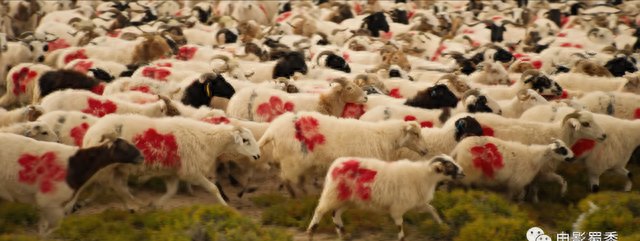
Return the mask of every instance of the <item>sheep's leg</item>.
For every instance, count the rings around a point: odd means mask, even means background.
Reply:
[[[336,231],[340,238],[349,238],[350,234],[345,231],[343,222],[341,216],[347,209],[347,206],[342,206],[340,207],[331,212],[332,216],[332,219],[336,227]]]
[[[190,183],[186,183],[186,188],[189,195],[193,197],[194,195],[194,193],[192,185]]]
[[[228,177],[231,185],[235,187],[237,187],[241,184],[237,180],[232,174],[231,170],[228,164],[228,163],[225,162],[220,164],[223,165],[223,170],[224,168],[225,173]]]
[[[589,172],[588,174],[588,178],[591,190],[593,193],[597,193],[599,190],[599,178],[600,174],[598,173],[593,173]]]
[[[0,199],[2,199],[6,200],[10,202],[15,202],[15,200],[5,188],[0,183]]]
[[[64,217],[64,210],[59,207],[42,207],[40,213],[39,229],[39,233],[43,238],[49,235],[58,228],[59,221]]]
[[[429,212],[437,223],[440,224],[444,223],[443,222],[438,213],[436,209],[432,205],[428,204],[425,205],[420,207],[419,211],[422,212]]]
[[[305,197],[306,195],[307,197],[308,193],[304,185],[305,185],[306,176],[305,175],[301,175],[298,177],[299,181],[297,186],[302,192]]]
[[[298,184],[297,182],[300,180],[298,176],[294,176],[294,172],[293,171],[289,171],[285,172],[284,168],[281,172],[281,178],[283,182],[284,187],[286,187],[287,191],[288,191],[292,198],[296,198],[296,195],[293,186]]]
[[[238,198],[241,198],[246,190],[248,192],[250,193],[256,190],[254,189],[256,188],[250,188],[247,190],[248,187],[251,179],[253,175],[254,169],[253,167],[249,167],[246,171],[246,177],[245,181],[243,185],[243,189],[238,193]]]
[[[209,192],[215,196],[220,204],[227,206],[227,202],[223,199],[217,186],[205,177],[204,175],[200,174],[193,174],[195,175],[191,176],[186,180],[191,183],[202,187]]]
[[[125,209],[130,211],[132,213],[136,212],[131,208],[130,201],[132,201],[136,202],[136,200],[130,192],[127,183],[126,179],[121,176],[119,177],[114,177],[112,185],[112,188],[116,193],[118,196],[122,201]]]
[[[320,221],[325,213],[331,209],[331,207],[327,205],[327,201],[323,201],[326,199],[321,198],[319,203],[315,210],[314,214],[307,230],[307,233],[309,240],[312,240],[314,234]]]
[[[403,213],[393,212],[392,211],[391,216],[399,230],[398,236],[398,240],[402,241],[406,240],[404,239],[403,222],[403,217],[402,219]]]
[[[560,184],[561,186],[561,197],[565,197],[567,190],[567,183],[562,176],[559,175],[553,172],[547,172],[545,173],[540,173],[539,177],[541,182],[542,181],[552,181]],[[537,197],[537,191],[535,194],[536,194]]]
[[[91,192],[90,196],[83,200],[79,202],[73,207],[74,211],[72,212],[75,212],[75,209],[78,209],[86,205],[94,200],[98,195],[100,193],[104,191],[105,187],[104,185],[96,183],[93,187],[93,191],[92,189]]]
[[[179,179],[173,176],[169,176],[164,178],[166,189],[166,193],[153,203],[152,202],[151,206],[156,207],[161,207],[171,198],[176,195],[179,185]]]
[[[632,173],[627,170],[626,168],[622,167],[616,167],[612,170],[615,172],[628,178],[628,179],[623,190],[623,191],[627,192],[631,191],[632,187],[632,177],[633,177]]]

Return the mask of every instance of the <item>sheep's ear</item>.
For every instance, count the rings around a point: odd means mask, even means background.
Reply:
[[[334,82],[330,84],[330,87],[336,90],[341,90],[343,86],[340,83]]]
[[[576,132],[577,131],[579,130],[581,126],[580,122],[576,119],[574,118],[570,118],[568,121],[570,126],[574,128],[575,128]]]
[[[436,172],[437,173],[443,173],[444,169],[445,169],[442,163],[443,162],[436,162],[438,163],[434,164],[434,169]]]
[[[234,141],[237,145],[238,144],[242,142],[242,137],[240,135],[240,131],[238,130],[234,130],[232,133],[234,137]]]
[[[417,121],[409,121],[405,123],[404,131],[407,132],[419,132],[420,128],[421,128]]]

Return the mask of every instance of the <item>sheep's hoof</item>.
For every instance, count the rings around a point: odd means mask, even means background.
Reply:
[[[239,198],[241,198],[243,196],[244,192],[245,191],[242,191],[238,193],[237,196]]]
[[[284,185],[282,184],[280,184],[278,188],[278,191],[281,191],[283,189]]]
[[[129,212],[132,214],[136,213],[135,212],[135,210],[133,209],[129,209]]]
[[[256,187],[252,187],[254,188],[248,188],[246,192],[248,193],[252,193],[258,190],[258,188]]]
[[[235,187],[239,187],[240,183],[231,175],[228,176],[228,177],[230,181],[230,184]]]
[[[75,204],[72,209],[71,212],[72,213],[74,213],[81,208],[82,208],[82,206],[78,204]]]

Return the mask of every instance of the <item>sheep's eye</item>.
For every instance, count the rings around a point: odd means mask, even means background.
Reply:
[[[348,87],[347,90],[349,90],[349,91],[353,89],[350,87]]]
[[[590,127],[590,123],[586,122],[585,123],[581,123],[583,127],[588,127],[586,128]]]
[[[42,132],[42,135],[48,135],[48,132]]]
[[[243,143],[246,144],[250,143],[249,142],[249,140],[245,139],[243,139]]]

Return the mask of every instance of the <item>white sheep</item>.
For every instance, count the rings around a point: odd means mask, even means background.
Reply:
[[[226,111],[227,116],[261,122],[270,122],[275,118],[285,112],[314,111],[328,115],[337,116],[341,116],[347,103],[353,103],[362,104],[367,102],[368,98],[365,92],[359,87],[352,82],[342,78],[332,80],[333,84],[331,91],[317,95],[303,93],[295,94],[289,94],[280,90],[268,89],[246,88],[236,92],[229,102]]]
[[[495,86],[489,86],[481,85],[477,86],[480,88],[496,100],[509,100],[517,96],[518,92],[523,89],[534,89],[540,94],[544,96],[550,95],[554,96],[558,96],[562,95],[562,89],[556,82],[544,75],[541,71],[535,70],[527,70],[521,75],[521,79],[510,86],[505,86],[501,85]],[[472,84],[472,88],[476,86]]]
[[[399,240],[404,240],[403,221],[403,213],[415,208],[422,212],[429,212],[438,223],[442,225],[442,221],[434,207],[430,203],[433,199],[438,182],[448,180],[465,179],[465,174],[462,168],[456,164],[453,158],[446,155],[441,155],[428,160],[416,161],[402,160],[395,162],[388,162],[372,158],[352,157],[344,157],[338,158],[332,163],[326,176],[324,188],[307,231],[310,241],[324,213],[331,211],[338,235],[342,238],[346,238],[350,235],[345,232],[341,216],[344,211],[351,205],[363,209],[389,213],[399,230],[398,236]]]
[[[109,137],[98,137],[102,139],[99,146],[83,149],[57,143],[37,141],[23,136],[0,133],[0,142],[6,145],[0,155],[0,164],[2,168],[2,175],[0,175],[0,198],[13,202],[17,202],[37,206],[40,210],[40,221],[38,227],[40,235],[46,236],[54,231],[72,203],[65,205],[70,200],[79,195],[89,179],[102,168],[114,163],[124,163],[141,164],[144,160],[137,148],[123,140]],[[105,143],[104,139],[109,139]]]
[[[459,181],[466,186],[473,184],[486,187],[501,186],[506,186],[508,190],[509,198],[516,198],[520,201],[524,200],[525,192],[525,186],[532,182],[541,169],[547,166],[552,162],[572,162],[576,159],[574,153],[560,140],[554,140],[553,143],[545,145],[527,145],[511,141],[507,141],[492,137],[484,136],[477,137],[468,137],[459,142],[450,155],[466,172],[466,178]]]
[[[587,92],[600,91],[610,92],[614,91],[629,92],[624,90],[627,85],[637,85],[638,83],[637,79],[638,74],[629,74],[622,77],[613,77],[615,78],[608,77],[590,76],[580,73],[562,73],[554,75],[553,79],[564,88],[572,90],[578,90]]]
[[[82,142],[86,131],[100,118],[78,111],[52,111],[46,113],[38,118],[37,120],[48,124],[61,140],[59,142],[66,145],[82,147]]]
[[[177,82],[163,82],[159,81],[149,78],[144,77],[138,78],[122,77],[124,78],[119,78],[106,85],[103,94],[106,96],[111,94],[116,93],[131,91],[137,91],[145,93],[162,95],[170,97],[172,99],[181,98],[180,91],[181,93],[181,83]]]
[[[102,118],[88,130],[83,141],[83,146],[87,147],[97,145],[101,135],[115,134],[137,146],[145,156],[145,163],[139,167],[123,166],[115,166],[116,169],[101,173],[96,180],[102,187],[109,186],[110,180],[115,180],[111,186],[115,189],[124,202],[126,208],[129,209],[129,202],[134,200],[128,191],[125,181],[129,175],[141,175],[164,176],[167,187],[166,193],[152,204],[157,207],[164,205],[168,200],[176,194],[179,180],[187,181],[192,184],[201,186],[215,196],[220,204],[226,205],[217,187],[205,177],[208,173],[216,158],[224,153],[238,153],[258,159],[260,155],[260,151],[250,129],[228,125],[212,125],[201,121],[179,117],[155,119],[139,115],[131,114],[127,115],[109,115]]]
[[[206,106],[202,106],[198,108],[193,107],[188,105],[185,105],[180,102],[175,100],[171,100],[172,105],[180,112],[180,115],[186,117],[194,119],[200,119],[210,117],[224,117],[225,115],[224,110],[214,109],[210,108]],[[129,91],[127,92],[117,93],[106,95],[105,97],[118,99],[128,101],[134,103],[141,104],[154,103],[160,101],[161,99],[158,95],[150,94],[142,92],[136,91]]]
[[[18,123],[8,126],[0,128],[0,133],[9,133],[26,136],[35,140],[49,142],[59,142],[59,138],[56,134],[48,124],[44,122],[28,122],[24,123]]]
[[[20,123],[30,121],[35,121],[37,118],[45,113],[44,109],[38,105],[27,105],[29,106],[8,111],[0,107],[0,127],[7,126],[16,123]]]
[[[506,118],[518,118],[527,110],[533,107],[540,105],[550,105],[550,103],[536,91],[531,89],[524,89],[518,92],[517,97],[515,97],[511,100],[502,100],[498,102],[502,110],[502,116]]]
[[[477,65],[478,70],[469,75],[468,79],[470,83],[475,83],[487,85],[510,85],[511,83],[508,72],[507,71],[502,64],[495,62],[482,62]]]
[[[640,119],[640,96],[634,93],[612,92],[595,91],[587,94],[578,100],[586,109],[594,113],[606,114],[623,119]]]
[[[115,113],[121,114],[132,113],[153,117],[171,116],[170,110],[174,109],[169,100],[165,97],[164,101],[160,102],[145,104],[139,104],[131,103],[113,98],[97,95],[89,91],[81,90],[68,89],[55,92],[43,97],[41,105],[45,111],[63,110],[72,111],[72,110],[79,111],[98,117],[102,117],[108,114]]]
[[[299,184],[298,187],[305,193],[304,180],[300,180],[306,172],[316,168],[323,173],[334,159],[343,156],[350,156],[373,157],[388,160],[395,150],[406,147],[423,155],[427,155],[427,147],[421,135],[419,123],[413,121],[409,122],[402,120],[390,120],[373,123],[350,119],[344,119],[325,115],[315,112],[304,112],[292,113],[285,113],[274,120],[259,141],[259,146],[262,147],[268,144],[273,144],[273,158],[280,162],[282,173],[281,177],[290,194],[295,197],[291,184]]]
[[[39,79],[45,72],[53,70],[51,67],[41,64],[24,63],[15,66],[8,71],[6,85],[6,92],[0,99],[0,107],[5,107],[18,104],[31,104],[33,100],[34,89],[38,87]]]

